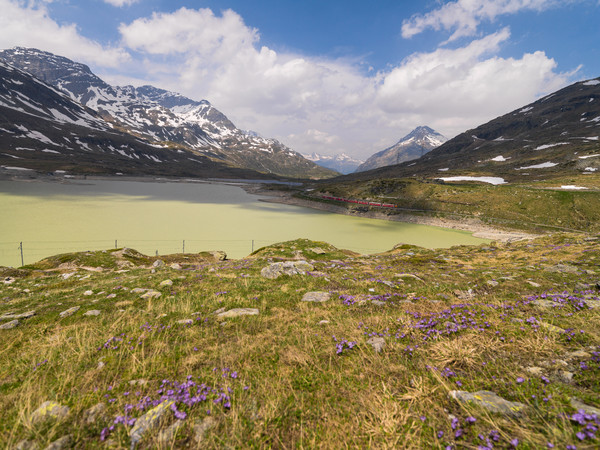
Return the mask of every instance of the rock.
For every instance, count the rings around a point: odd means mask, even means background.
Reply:
[[[112,293],[106,296],[108,297],[105,298],[109,299],[116,298],[117,295],[113,293]]]
[[[135,380],[131,380],[129,381],[129,385],[135,386],[136,385],[140,386],[147,385],[148,381],[145,379],[139,379]]]
[[[195,321],[192,319],[184,319],[177,321],[178,324],[182,324],[184,325],[191,324]]]
[[[173,281],[169,279],[162,281],[159,286],[163,287],[166,286],[171,286],[173,285]]]
[[[586,404],[573,397],[573,398],[570,399],[570,405],[577,410],[584,410],[586,414],[592,415],[593,414],[600,418],[600,409]]]
[[[66,435],[54,441],[47,446],[44,450],[60,450],[73,448],[72,443],[72,436],[70,435]]]
[[[273,263],[266,267],[261,270],[261,275],[266,278],[271,279],[275,279],[282,275],[286,275],[290,276],[299,274],[304,275],[308,271],[313,271],[315,267],[305,261],[287,261],[285,262],[281,262]]]
[[[533,281],[527,280],[525,281],[532,286],[537,288],[541,287],[541,285]]]
[[[0,325],[0,329],[11,329],[15,328],[20,325],[19,320],[15,319],[15,320]]]
[[[523,410],[527,408],[527,405],[521,403],[508,401],[500,397],[493,392],[489,391],[479,391],[472,393],[465,391],[450,391],[449,396],[461,403],[472,403],[482,407],[492,412],[499,413],[513,417],[520,417]]]
[[[89,310],[82,315],[87,316],[96,316],[100,315],[101,311],[97,310]]]
[[[176,263],[172,263],[170,266],[171,269],[177,270],[181,270],[182,268],[182,266],[180,264]]]
[[[322,320],[317,323],[320,325],[325,325],[330,323],[330,321],[328,320]]]
[[[499,283],[497,281],[493,280],[488,280],[486,283],[490,286],[494,287],[498,286]]]
[[[382,351],[386,344],[385,339],[382,337],[373,336],[367,340],[367,344],[371,345],[376,352],[378,353]]]
[[[31,423],[37,423],[42,422],[49,419],[54,419],[59,421],[65,418],[68,414],[70,409],[66,406],[60,405],[59,403],[52,401],[46,401],[41,404],[39,408],[32,413],[31,418]]]
[[[1,320],[24,319],[29,318],[35,315],[36,313],[33,309],[32,311],[28,311],[24,313],[19,314],[11,313],[7,313],[1,316],[0,315],[0,320]]]
[[[530,367],[527,367],[525,370],[529,373],[535,376],[541,377],[543,375],[544,371],[544,369],[540,367],[534,366]]]
[[[310,248],[307,250],[316,254],[321,255],[326,254],[327,252],[321,248],[317,247],[313,248]]]
[[[564,356],[568,359],[579,359],[588,360],[592,358],[591,354],[583,350],[577,350],[579,351],[569,352]]]
[[[140,296],[140,298],[145,299],[159,298],[162,294],[160,292],[153,290],[148,290],[147,292]]]
[[[559,264],[549,267],[545,268],[546,271],[552,272],[565,273],[570,273],[572,274],[580,272],[579,271],[577,267],[567,264],[559,263]]]
[[[551,308],[556,306],[558,305],[554,301],[542,299],[536,299],[530,303],[541,308]]]
[[[467,291],[454,290],[453,292],[456,297],[461,300],[470,300],[474,298],[475,296],[473,293],[471,289]]]
[[[3,281],[4,284],[9,285],[15,282],[16,280],[15,278],[11,277],[5,277]]]
[[[131,441],[131,448],[135,448],[137,444],[142,438],[145,433],[159,426],[162,418],[169,410],[174,401],[168,400],[169,401],[164,401],[157,406],[147,412],[136,421],[134,425],[130,430],[129,433]]]
[[[80,309],[80,306],[74,306],[60,313],[59,316],[62,318],[68,317],[72,315]]]
[[[106,365],[104,361],[99,361],[97,367],[97,369],[102,369]]]
[[[163,446],[171,444],[175,439],[176,435],[179,430],[184,424],[183,420],[178,420],[164,430],[161,431],[158,436],[158,442]]]
[[[38,444],[34,441],[26,440],[21,440],[15,445],[14,450],[38,450],[39,448]]]
[[[574,375],[574,373],[567,371],[563,371],[565,370],[561,371],[560,370],[559,376],[562,381],[566,383],[571,383],[573,379]]]
[[[382,301],[373,299],[372,301],[371,299],[371,303],[374,305],[379,306],[384,306],[386,303]]]
[[[150,289],[139,288],[135,288],[130,291],[135,294],[140,294],[148,291]]]
[[[76,273],[77,272],[73,272],[71,273],[65,273],[61,274],[61,277],[65,280],[66,280],[75,275]]]
[[[87,290],[82,294],[85,296],[90,296],[94,294],[92,290]]]
[[[302,297],[301,301],[308,302],[325,302],[329,300],[331,296],[330,293],[326,292],[308,292]]]
[[[596,300],[586,299],[585,302],[590,309],[593,309],[600,308],[600,300]]]
[[[218,313],[216,317],[223,318],[232,318],[241,316],[246,315],[258,315],[260,310],[253,308],[236,308],[230,310]]]
[[[198,445],[204,440],[206,432],[216,426],[216,421],[212,416],[208,416],[201,420],[197,420],[193,426],[194,434],[194,439]]]
[[[215,260],[220,261],[225,261],[227,258],[227,256],[225,252],[221,251],[211,251],[213,252],[209,252],[213,257]]]
[[[153,268],[160,268],[164,266],[165,264],[162,260],[158,259],[157,261],[156,259],[152,265]]]
[[[564,368],[568,367],[568,363],[566,361],[558,359],[554,359],[556,360],[544,361],[540,361],[539,363],[541,366],[546,368],[555,370],[559,368],[564,367]]]
[[[566,331],[565,330],[561,328],[551,324],[541,321],[539,322],[538,322],[541,327],[553,333],[563,333]]]

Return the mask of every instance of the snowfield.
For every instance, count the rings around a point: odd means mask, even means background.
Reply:
[[[454,177],[450,177],[438,178],[444,181],[476,181],[483,182],[495,185],[506,184],[506,182],[503,178],[497,177],[484,177],[462,176],[456,176]]]

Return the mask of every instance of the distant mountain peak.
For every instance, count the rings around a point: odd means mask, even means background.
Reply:
[[[394,145],[373,155],[364,163],[358,167],[356,171],[360,172],[382,167],[393,165],[419,158],[426,153],[443,144],[448,140],[444,136],[427,126],[418,126]]]

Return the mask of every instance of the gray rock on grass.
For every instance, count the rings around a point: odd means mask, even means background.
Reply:
[[[582,402],[578,399],[574,397],[570,399],[570,405],[577,410],[581,410],[585,411],[585,413],[590,415],[594,414],[598,417],[600,417],[600,409],[586,404]]]
[[[149,290],[139,297],[142,299],[150,299],[157,298],[161,297],[162,294],[160,292],[153,290]]]
[[[508,401],[500,397],[492,391],[479,391],[471,393],[466,391],[458,391],[454,390],[449,392],[449,396],[461,403],[471,403],[479,406],[492,412],[502,414],[513,417],[520,417],[527,406],[521,403]]]
[[[139,418],[137,420],[129,432],[131,443],[131,448],[134,449],[138,442],[142,440],[143,436],[148,432],[158,427],[165,414],[170,410],[170,408],[174,401],[170,400],[168,401],[164,401],[157,406],[147,412]]]
[[[9,322],[0,325],[0,329],[11,329],[15,328],[20,325],[19,320],[16,319]]]
[[[314,266],[302,260],[300,261],[290,261],[273,263],[261,270],[261,275],[266,278],[271,279],[275,279],[282,275],[286,275],[290,276],[295,275],[304,275],[308,271],[314,270]]]
[[[106,415],[106,411],[107,407],[105,403],[100,402],[85,411],[83,415],[85,423],[90,425],[102,421],[106,420],[107,416]]]
[[[90,310],[85,313],[84,312],[84,316],[97,316],[101,314],[101,311],[99,310]]]
[[[171,444],[175,439],[177,432],[184,426],[184,421],[178,420],[165,429],[160,432],[158,436],[158,440],[159,444],[163,446]]]
[[[304,294],[301,300],[301,301],[308,302],[315,302],[317,303],[329,301],[331,297],[331,294],[327,292],[320,292],[314,291],[316,292],[308,292]]]
[[[222,318],[232,318],[247,315],[259,315],[259,310],[255,308],[236,308],[230,310],[221,312],[217,314],[217,317]]]
[[[41,404],[39,408],[32,413],[31,418],[32,423],[36,423],[43,422],[50,419],[54,419],[59,421],[65,419],[69,413],[70,408],[53,401],[46,401]]]
[[[14,313],[7,313],[1,316],[0,315],[0,320],[24,319],[29,318],[35,315],[37,313],[33,310],[18,314]]]
[[[375,351],[376,352],[378,353],[382,351],[386,344],[385,340],[383,337],[373,336],[367,340],[367,344],[371,345]]]
[[[59,316],[62,318],[68,317],[72,315],[80,309],[80,306],[74,306],[60,313]]]
[[[71,435],[66,435],[54,441],[47,446],[44,450],[64,450],[73,448],[73,439]]]

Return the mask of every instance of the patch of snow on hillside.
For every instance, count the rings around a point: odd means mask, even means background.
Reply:
[[[592,86],[599,85],[600,83],[600,81],[598,80],[592,80],[582,83],[583,85],[588,86]]]
[[[47,137],[41,133],[37,131],[30,131],[27,133],[27,137],[38,140],[43,143],[57,146],[61,146],[60,145],[55,143]]]
[[[563,145],[568,145],[568,143],[566,142],[560,142],[562,143],[557,143],[541,145],[533,149],[536,150],[542,150],[553,147]]]
[[[566,190],[586,190],[589,188],[585,187],[578,186],[572,185],[563,185],[559,188]]]
[[[598,168],[588,167],[584,169],[584,171],[589,172],[594,172],[598,171]]]
[[[511,157],[506,158],[501,155],[500,155],[496,157],[491,159],[491,161],[499,162],[503,162],[508,160]]]
[[[24,159],[19,157],[18,157],[14,155],[3,153],[1,154],[15,159]]]
[[[546,162],[544,163],[542,163],[534,165],[517,168],[515,170],[533,169],[544,168],[549,168],[558,165],[558,163]]]
[[[462,176],[456,176],[454,177],[445,177],[440,179],[444,181],[478,181],[496,185],[502,184],[506,184],[506,182],[503,178],[497,177],[484,177]]]
[[[60,152],[54,150],[48,149],[43,149],[42,152],[47,153],[61,154],[60,153]]]
[[[449,170],[449,168],[442,168],[437,170],[440,171],[444,172]]]
[[[580,156],[579,159],[586,159],[600,156],[600,154],[594,154],[590,155]]]
[[[522,109],[518,112],[521,113],[525,113],[530,111],[534,109],[533,107],[527,107]]]
[[[1,167],[7,170],[11,170],[26,171],[32,171],[33,169],[19,167],[9,166],[4,166],[2,165]]]

